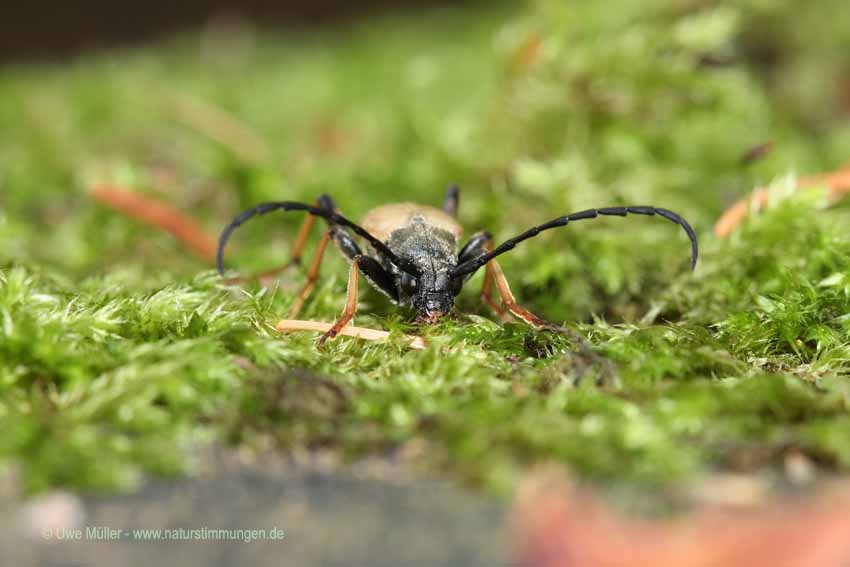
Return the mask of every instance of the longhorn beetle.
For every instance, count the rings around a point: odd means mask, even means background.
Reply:
[[[666,209],[649,206],[626,206],[591,209],[562,216],[529,229],[495,247],[489,231],[476,232],[457,252],[462,229],[456,218],[459,200],[459,188],[450,186],[442,209],[411,203],[388,204],[369,211],[359,225],[340,215],[330,197],[322,195],[315,205],[286,201],[264,203],[240,213],[221,233],[217,251],[217,268],[224,275],[223,251],[233,231],[254,216],[277,210],[306,212],[310,215],[304,220],[296,238],[290,264],[298,264],[315,217],[323,218],[328,226],[321,239],[309,268],[307,281],[293,304],[290,314],[294,318],[314,287],[328,241],[332,240],[350,263],[346,305],[341,316],[319,342],[335,338],[351,321],[357,310],[358,279],[360,274],[375,288],[396,304],[413,307],[421,322],[433,323],[448,313],[465,282],[480,268],[486,266],[481,298],[501,317],[507,312],[535,327],[553,326],[517,304],[496,257],[544,231],[597,216],[658,215],[681,226],[691,242],[691,270],[695,268],[698,255],[697,237],[690,224],[678,215]],[[352,233],[363,238],[369,245],[365,253],[353,238]],[[492,299],[494,283],[501,299],[501,306]]]

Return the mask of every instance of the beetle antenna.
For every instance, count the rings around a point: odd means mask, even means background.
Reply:
[[[298,202],[281,201],[263,203],[245,211],[236,216],[225,228],[220,234],[216,256],[216,262],[219,273],[223,275],[224,271],[223,255],[225,246],[234,230],[255,216],[265,214],[274,210],[293,211],[305,211],[312,215],[325,219],[329,225],[340,225],[349,228],[356,234],[366,239],[375,250],[401,269],[417,277],[419,272],[412,262],[400,258],[391,251],[386,245],[360,226],[334,211]]]
[[[696,234],[690,224],[677,214],[666,209],[647,206],[627,206],[623,207],[611,207],[587,210],[563,216],[543,224],[534,227],[506,241],[491,251],[458,265],[450,272],[450,276],[454,278],[473,273],[492,259],[511,250],[519,243],[536,236],[541,232],[554,228],[564,226],[571,222],[575,221],[595,218],[600,215],[607,216],[625,216],[629,214],[636,214],[652,216],[658,215],[677,224],[683,228],[691,242],[691,270],[695,268],[698,256],[698,243]]]

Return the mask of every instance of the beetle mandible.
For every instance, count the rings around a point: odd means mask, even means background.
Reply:
[[[307,281],[292,306],[289,316],[295,316],[314,287],[327,243],[332,240],[350,263],[346,305],[342,314],[330,330],[321,337],[320,343],[336,337],[352,320],[357,310],[358,281],[361,274],[375,288],[396,304],[413,307],[421,322],[432,323],[449,313],[463,285],[480,268],[486,266],[481,298],[499,315],[509,313],[537,328],[553,326],[517,304],[496,257],[544,231],[576,221],[595,218],[599,216],[658,215],[679,225],[684,229],[691,243],[691,270],[695,268],[698,255],[698,242],[695,232],[688,222],[672,211],[651,206],[622,206],[591,209],[562,216],[531,228],[494,248],[492,235],[487,231],[476,232],[458,251],[462,228],[456,219],[459,200],[458,186],[450,186],[442,209],[411,203],[388,204],[369,211],[358,225],[340,214],[330,196],[322,195],[315,205],[288,201],[262,203],[241,213],[222,231],[217,248],[217,266],[220,273],[224,274],[223,251],[233,231],[252,217],[276,210],[308,212],[298,233],[289,266],[299,262],[315,217],[323,218],[328,226],[320,241],[308,271]],[[351,233],[364,239],[369,245],[365,253]],[[493,285],[501,298],[501,305],[493,300]]]

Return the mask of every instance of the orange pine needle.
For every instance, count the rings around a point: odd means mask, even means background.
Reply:
[[[208,262],[214,261],[216,250],[216,241],[212,236],[208,235],[200,224],[192,218],[161,201],[146,197],[132,191],[105,185],[92,187],[90,194],[96,201],[130,217],[166,231],[191,250],[200,258]]]
[[[749,216],[751,210],[758,211],[763,209],[767,206],[769,197],[768,189],[763,187],[756,190],[748,197],[737,202],[726,210],[717,221],[714,228],[715,235],[722,239],[726,237]],[[833,172],[809,176],[799,178],[796,183],[796,189],[820,186],[824,186],[829,189],[828,198],[832,204],[850,193],[850,165]]]

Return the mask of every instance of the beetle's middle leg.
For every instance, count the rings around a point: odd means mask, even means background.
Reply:
[[[318,278],[322,260],[326,248],[331,236],[332,229],[328,229],[323,235],[317,246],[307,274],[307,280],[295,299],[289,311],[289,318],[296,318],[306,300],[312,291]]]
[[[278,276],[292,267],[300,265],[305,247],[316,218],[315,216],[308,214],[300,226],[298,230],[289,260],[284,264],[275,268],[244,278],[239,278],[237,281],[256,279],[263,285],[269,285]],[[321,195],[316,202],[316,206],[328,210],[336,210],[335,204],[332,198],[327,195]],[[321,258],[323,251],[321,243],[314,256]],[[312,263],[310,269],[312,272]]]
[[[314,288],[319,275],[320,268],[324,253],[328,242],[332,239],[336,245],[346,258],[351,260],[361,254],[360,248],[349,234],[342,227],[336,226],[331,226],[323,235],[318,245],[307,274],[307,280],[290,308],[289,315],[290,318],[295,318]]]

